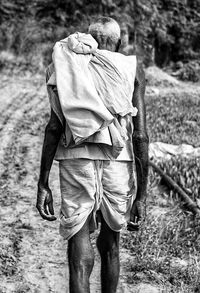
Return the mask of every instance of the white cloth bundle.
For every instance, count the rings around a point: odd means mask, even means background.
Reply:
[[[134,88],[134,83],[136,71],[136,56],[125,56],[119,53],[102,50],[97,50],[97,43],[91,35],[87,34],[75,33],[67,38],[56,43],[54,47],[53,58],[55,72],[50,78],[47,85],[57,85],[58,94],[61,107],[64,116],[72,134],[75,145],[82,143],[84,141],[103,144],[112,146],[111,156],[117,157],[122,149],[124,145],[125,136],[120,128],[120,124],[115,122],[117,115],[124,116],[128,114],[135,116],[137,115],[137,109],[132,106],[132,96]]]

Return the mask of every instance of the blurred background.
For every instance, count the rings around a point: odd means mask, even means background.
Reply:
[[[0,68],[17,64],[25,68],[30,66],[32,70],[37,69],[41,70],[50,62],[52,46],[55,42],[67,36],[72,32],[77,31],[85,32],[92,17],[99,15],[109,16],[115,18],[120,24],[122,29],[124,54],[135,53],[140,56],[146,66],[154,64],[175,71],[181,79],[196,81],[199,79],[200,67],[200,4],[199,0],[115,0],[96,0],[92,1],[86,0],[28,0],[0,0]]]

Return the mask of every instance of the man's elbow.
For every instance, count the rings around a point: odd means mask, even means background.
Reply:
[[[134,131],[133,136],[133,143],[134,141],[141,142],[149,144],[149,137],[147,131]]]
[[[149,138],[147,132],[135,132],[133,135],[133,148],[135,157],[139,158],[143,163],[143,165],[148,165],[148,154],[149,142]]]
[[[48,135],[50,134],[57,137],[57,136],[61,137],[60,136],[62,133],[62,127],[56,123],[49,122],[46,127],[45,130],[45,134]]]

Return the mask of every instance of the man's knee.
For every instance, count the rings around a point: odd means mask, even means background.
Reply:
[[[69,264],[76,270],[84,270],[86,269],[89,273],[92,268],[94,264],[94,251],[91,245],[91,244],[88,233],[85,233],[81,231],[81,232],[77,234],[69,240],[68,245],[68,252]]]
[[[76,254],[76,252],[72,253],[74,254],[69,255],[69,270],[70,274],[69,281],[70,293],[74,293],[79,292],[81,293],[90,292],[89,287],[89,278],[93,268],[94,262],[94,258],[93,254],[86,253],[88,254],[80,253]]]
[[[74,253],[76,254],[72,255],[71,256],[69,259],[69,263],[71,267],[74,271],[79,272],[77,271],[84,272],[87,274],[91,274],[90,273],[93,267],[94,263],[94,257],[93,253],[82,254],[78,254]]]
[[[112,235],[104,235],[104,231],[103,233],[102,231],[97,239],[97,247],[101,256],[101,257],[105,257],[110,256],[108,257],[114,258],[118,257],[119,253],[119,233],[112,231]]]

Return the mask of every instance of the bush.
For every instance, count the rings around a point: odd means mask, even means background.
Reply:
[[[0,49],[13,51],[17,54],[34,54],[35,47],[41,45],[45,42],[54,42],[60,38],[59,29],[65,31],[65,37],[72,31],[79,29],[85,31],[92,17],[99,15],[107,15],[112,17],[119,21],[122,26],[126,26],[129,36],[130,45],[134,49],[130,51],[142,56],[145,65],[149,65],[153,62],[160,66],[167,66],[171,61],[176,62],[181,60],[186,63],[190,60],[198,60],[200,56],[199,33],[199,18],[200,8],[198,4],[198,0],[188,1],[183,3],[181,0],[171,0],[167,2],[163,0],[139,1],[137,0],[133,1],[129,0],[89,1],[75,0],[77,1],[62,0],[58,1],[36,0],[27,1],[23,0],[7,1],[0,0],[0,12],[1,16],[0,35],[1,40]],[[192,79],[196,81],[197,75],[192,73]]]
[[[178,78],[185,81],[189,81],[196,82],[200,81],[200,63],[197,61],[191,61],[183,65],[183,67],[177,72],[175,74]]]

